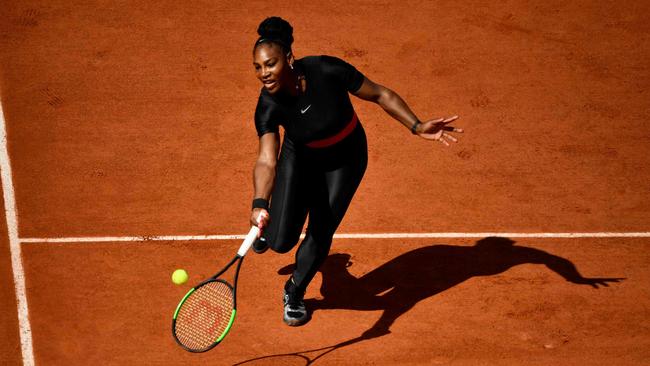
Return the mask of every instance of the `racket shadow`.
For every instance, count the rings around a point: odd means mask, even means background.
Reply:
[[[233,366],[245,365],[254,366],[274,365],[291,366],[306,366],[314,364],[317,360],[338,349],[364,340],[366,338],[362,336],[338,343],[330,346],[307,350],[289,353],[275,354],[257,357],[233,364]]]
[[[418,248],[392,259],[373,270],[358,278],[351,274],[348,269],[352,264],[350,255],[345,253],[331,254],[320,269],[322,276],[321,299],[305,299],[309,310],[313,312],[330,309],[339,309],[365,311],[383,310],[382,315],[372,327],[363,333],[359,340],[365,340],[380,337],[389,333],[391,325],[402,315],[411,309],[419,302],[453,287],[473,277],[497,275],[519,264],[542,264],[572,283],[577,284],[589,285],[595,288],[624,280],[624,278],[587,278],[582,276],[572,262],[566,259],[535,248],[514,245],[515,241],[502,237],[487,237],[477,241],[474,246],[457,246],[441,244]],[[279,270],[279,274],[290,274],[294,266],[288,266]]]

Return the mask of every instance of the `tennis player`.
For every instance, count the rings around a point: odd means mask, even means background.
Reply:
[[[367,166],[367,144],[364,130],[350,101],[349,92],[359,98],[378,104],[391,116],[403,124],[412,134],[447,146],[458,140],[449,133],[463,131],[448,125],[458,116],[420,121],[399,95],[384,86],[374,83],[351,65],[339,58],[328,56],[312,56],[296,59],[292,51],[293,27],[280,17],[270,17],[261,22],[258,28],[259,37],[253,48],[253,63],[257,78],[263,83],[255,113],[255,123],[259,141],[259,153],[254,169],[254,196],[250,221],[261,229],[262,235],[253,245],[254,252],[261,253],[270,248],[279,253],[287,253],[298,243],[307,215],[309,219],[305,237],[295,254],[295,270],[284,286],[284,322],[292,326],[302,325],[310,319],[303,300],[306,288],[329,253],[333,237],[361,181]],[[280,143],[279,126],[283,127],[285,134]]]

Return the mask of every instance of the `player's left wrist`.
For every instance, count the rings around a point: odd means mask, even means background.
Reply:
[[[418,129],[422,123],[419,119],[416,119],[416,121],[412,126],[410,130],[413,135],[418,135],[419,133]]]

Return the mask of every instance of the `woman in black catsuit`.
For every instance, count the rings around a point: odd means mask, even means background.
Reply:
[[[311,56],[296,60],[291,50],[293,28],[284,19],[273,17],[264,20],[257,29],[260,37],[256,42],[253,51],[256,75],[263,84],[255,114],[255,123],[259,139],[259,154],[254,170],[254,195],[251,223],[261,228],[263,233],[252,248],[260,254],[269,247],[279,253],[288,252],[297,244],[308,213],[309,220],[305,237],[296,253],[295,270],[284,287],[284,321],[291,326],[304,324],[310,317],[302,300],[305,290],[328,254],[334,234],[343,217],[364,174],[367,163],[367,147],[365,133],[353,108],[348,93],[376,103],[415,134],[426,139],[435,140],[447,145],[458,140],[448,133],[463,131],[447,125],[457,116],[420,122],[402,99],[391,90],[372,82],[351,65],[337,58],[328,56]],[[279,125],[284,128],[285,134],[280,148]]]

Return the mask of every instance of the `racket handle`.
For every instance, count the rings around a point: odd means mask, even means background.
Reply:
[[[245,238],[237,253],[239,257],[243,257],[248,251],[252,245],[253,243],[257,238],[259,232],[259,228],[255,226],[253,226],[248,233]]]

